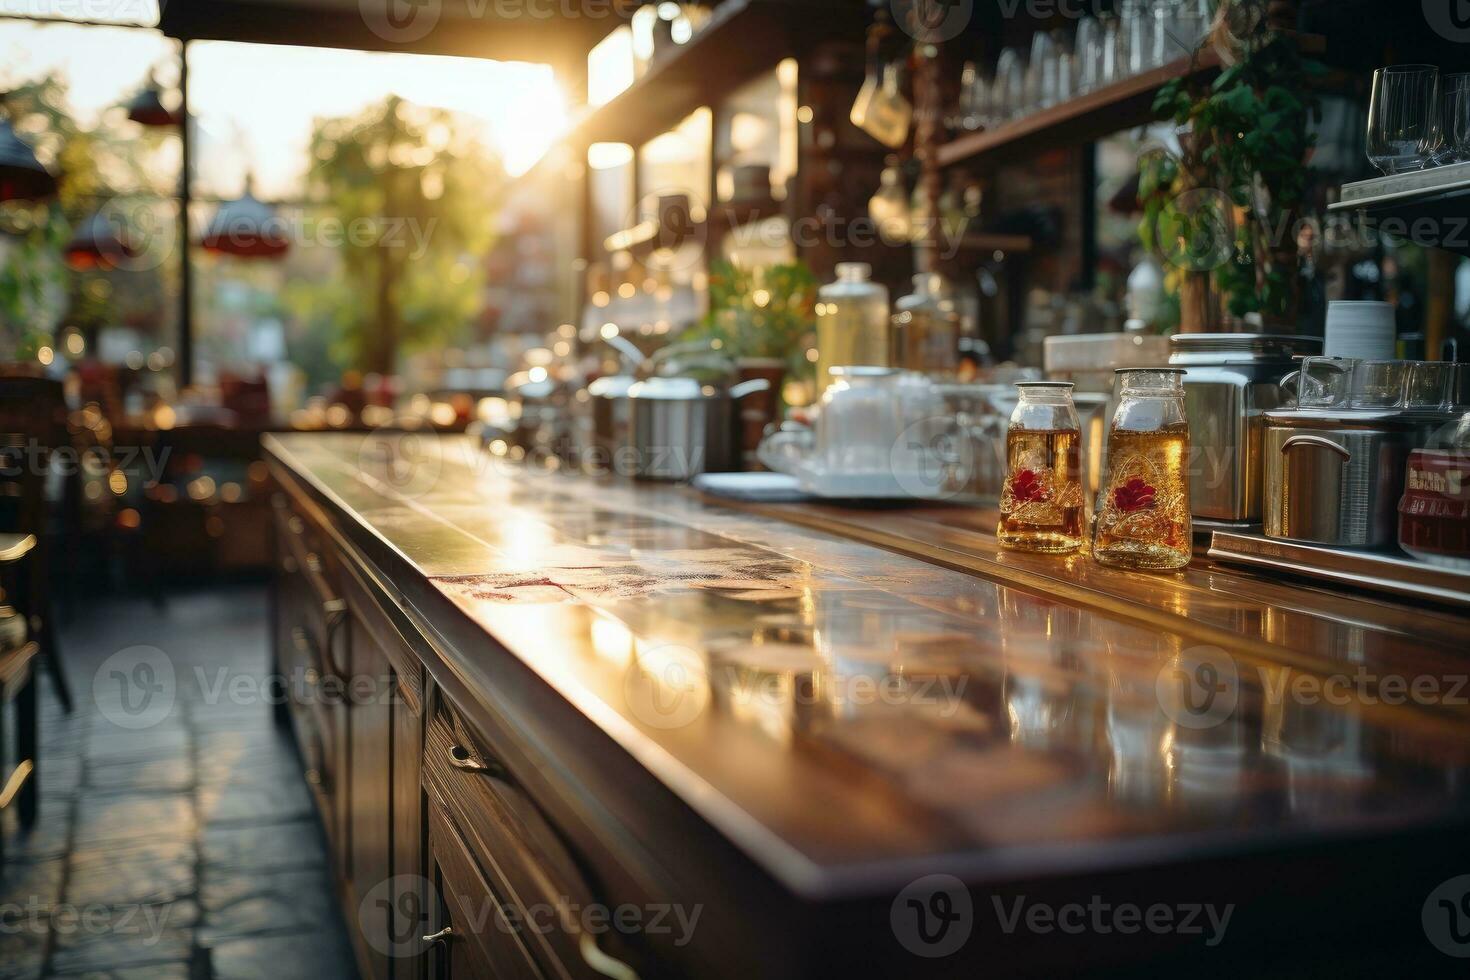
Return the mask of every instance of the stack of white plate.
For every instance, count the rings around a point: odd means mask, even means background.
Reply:
[[[1324,353],[1329,357],[1350,358],[1366,360],[1390,360],[1396,357],[1396,326],[1394,305],[1386,302],[1370,301],[1334,301],[1329,304],[1325,333]]]

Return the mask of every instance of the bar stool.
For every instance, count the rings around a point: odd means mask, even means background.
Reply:
[[[34,535],[0,534],[0,598],[15,605],[0,605],[0,817],[13,806],[17,808],[21,826],[26,829],[33,827],[37,819],[39,778],[38,687],[33,677],[32,666],[40,651],[39,643],[29,638],[25,612],[28,570],[25,566],[38,544]],[[17,742],[13,766],[6,736],[8,729],[3,714],[13,702],[17,716]],[[3,876],[5,837],[0,826],[0,876]]]
[[[22,612],[28,617],[31,636],[39,643],[62,705],[68,713],[72,710],[71,691],[63,670],[56,635],[51,586],[46,479],[52,452],[71,443],[61,382],[43,377],[0,374],[0,504],[5,504],[0,531],[34,536],[35,542],[28,564],[27,603]]]

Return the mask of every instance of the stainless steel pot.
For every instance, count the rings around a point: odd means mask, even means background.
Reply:
[[[1402,492],[1407,454],[1437,421],[1400,412],[1338,412],[1311,410],[1285,410],[1267,413],[1263,445],[1265,468],[1264,530],[1269,537],[1342,547],[1373,548],[1391,545],[1397,538],[1397,507]]]
[[[1262,521],[1262,493],[1264,464],[1262,452],[1263,413],[1283,407],[1286,400],[1279,378],[1294,366],[1294,358],[1321,352],[1320,338],[1253,334],[1181,334],[1170,338],[1170,365],[1185,368],[1185,408],[1190,427],[1191,455],[1191,514],[1196,519],[1234,524],[1253,524]]]
[[[667,378],[655,377],[634,384],[627,393],[631,407],[632,474],[645,479],[686,480],[701,473],[739,470],[741,461],[735,402],[745,395],[770,388],[767,379],[756,379],[729,387],[704,384],[692,378]]]
[[[603,473],[617,470],[623,455],[632,443],[632,404],[628,393],[637,382],[633,376],[620,374],[601,377],[591,383],[586,390],[590,406],[590,429],[588,451],[582,467],[590,472]]]

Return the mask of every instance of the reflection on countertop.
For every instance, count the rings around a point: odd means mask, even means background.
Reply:
[[[1323,696],[1297,662],[1262,660],[1259,643],[1245,656],[1124,614],[945,568],[813,529],[714,505],[685,490],[526,470],[480,455],[464,439],[417,440],[412,457],[379,436],[273,436],[267,450],[356,533],[384,543],[495,639],[747,848],[785,847],[824,874],[856,873],[962,853],[981,867],[1016,869],[1027,861],[1109,864],[1132,845],[1197,854],[1213,845],[1266,844],[1288,835],[1408,827],[1470,814],[1470,724],[1455,713]],[[494,684],[492,658],[462,650],[465,671]],[[1448,655],[1427,642],[1424,661],[1439,671]],[[1374,627],[1357,624],[1372,645]]]

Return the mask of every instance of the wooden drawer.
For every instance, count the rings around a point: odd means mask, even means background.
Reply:
[[[504,900],[487,882],[454,825],[442,808],[431,804],[429,811],[429,848],[435,871],[435,882],[445,913],[442,925],[450,928],[445,941],[450,980],[540,980],[543,976],[524,945],[525,934],[518,931],[506,917]]]
[[[422,779],[430,791],[430,810],[442,809],[442,815],[458,830],[467,849],[469,860],[495,893],[518,912],[520,922],[539,922],[540,928],[524,928],[521,938],[544,973],[550,977],[614,977],[637,980],[632,968],[609,953],[620,936],[611,931],[595,934],[581,929],[583,911],[593,908],[611,910],[600,898],[564,838],[505,768],[487,754],[443,697],[437,697],[426,731]]]

